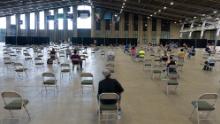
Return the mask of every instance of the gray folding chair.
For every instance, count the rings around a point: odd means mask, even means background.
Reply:
[[[23,99],[23,97],[19,94],[15,92],[2,92],[1,94],[4,104],[4,109],[8,110],[13,118],[13,114],[12,111],[15,110],[20,110],[24,109],[27,114],[29,119],[31,119],[30,115],[26,107],[29,102],[27,99]]]
[[[45,72],[42,74],[43,82],[43,86],[45,89],[47,95],[47,88],[49,87],[53,87],[58,91],[57,79],[56,78],[54,73],[50,72]]]
[[[82,92],[83,94],[83,87],[86,86],[92,86],[93,92],[94,90],[94,83],[93,74],[91,73],[86,72],[82,72],[80,75],[81,79],[81,84]]]
[[[119,109],[118,103],[120,98],[118,94],[114,93],[103,93],[99,95],[98,109],[99,119],[99,123],[101,123],[101,121],[114,120],[114,118],[109,119],[111,118],[107,118],[109,117],[107,116],[114,115],[116,118],[116,120],[120,118]],[[109,101],[107,102],[112,101],[113,101],[112,104],[106,104],[105,102]],[[105,115],[108,117],[105,119],[103,119],[102,116],[103,116]]]
[[[192,101],[193,108],[194,108],[191,114],[190,118],[192,118],[193,113],[196,111],[197,113],[197,118],[198,124],[199,124],[201,120],[211,120],[207,118],[209,117],[208,116],[210,115],[210,112],[214,111],[216,109],[215,106],[216,102],[218,98],[218,95],[215,93],[206,93],[202,95],[197,99],[199,100]],[[200,114],[201,112],[206,113],[206,118],[204,119],[205,118],[200,118]]]

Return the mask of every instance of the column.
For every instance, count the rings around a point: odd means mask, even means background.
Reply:
[[[67,18],[68,12],[68,7],[65,7],[64,10],[64,18],[63,16],[64,20],[64,29],[63,33],[64,37],[63,35],[65,41],[69,40],[68,39],[68,23],[67,19],[69,18]]]
[[[30,28],[30,13],[26,13],[25,15],[26,27],[25,32],[26,36],[30,36],[31,35]]]
[[[124,38],[124,21],[125,23],[124,18],[124,14],[121,14],[121,17],[119,25],[119,36],[120,38]]]
[[[38,36],[39,24],[39,11],[36,11],[35,14],[35,31],[34,35],[37,36]]]
[[[45,10],[44,13],[45,22],[44,20],[45,24],[45,30],[44,31],[46,36],[49,36],[49,26],[48,22],[47,17],[49,14],[49,10]]]
[[[111,21],[110,29],[111,31],[111,37],[113,38],[117,37],[115,35],[115,25],[116,21]]]
[[[77,37],[77,6],[73,6],[73,37]]]
[[[12,16],[7,16],[6,19],[6,23],[7,21],[6,26],[6,36],[9,36],[11,31],[11,18],[10,17]]]
[[[157,27],[156,40],[157,45],[160,41],[161,33],[161,19],[157,19]]]
[[[148,19],[148,23],[146,24],[148,24],[147,33],[147,37],[148,43],[152,43],[152,19]]]
[[[133,14],[129,14],[129,25],[128,36],[129,38],[133,38],[133,17],[134,15]]]
[[[58,11],[56,8],[54,11],[54,33],[53,37],[55,38],[53,38],[55,41],[56,43],[58,40],[58,35],[59,37],[58,32]]]
[[[96,37],[96,25],[95,14],[94,13],[95,9],[93,7],[92,9],[91,18],[92,16],[91,27],[92,27],[91,30],[91,37]]]
[[[139,18],[138,23],[138,39],[140,44],[143,44],[143,16],[139,15],[138,16],[138,20]]]

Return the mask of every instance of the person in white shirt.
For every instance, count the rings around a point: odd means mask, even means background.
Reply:
[[[107,61],[114,61],[115,57],[115,52],[113,50],[109,50],[107,53]]]
[[[212,56],[209,56],[207,60],[205,62],[205,66],[204,64],[203,70],[211,70],[211,68],[209,68],[215,66],[215,58],[212,54]]]

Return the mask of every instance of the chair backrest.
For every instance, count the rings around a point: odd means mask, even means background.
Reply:
[[[105,67],[114,67],[114,63],[109,63],[105,65],[107,66]]]
[[[21,63],[14,63],[15,68],[16,67],[19,66],[23,66],[23,64]]]
[[[10,57],[4,57],[3,60],[8,61],[6,60],[10,60]]]
[[[199,97],[200,100],[205,99],[209,100],[208,99],[210,100],[213,99],[214,100],[218,98],[218,95],[215,93],[206,93],[202,95]]]
[[[36,57],[35,60],[39,61],[43,60],[39,57]]]
[[[62,67],[70,67],[70,64],[66,63],[62,63],[61,66]]]
[[[119,99],[119,95],[115,93],[103,93],[99,95],[99,100],[114,100],[118,101]]]
[[[218,98],[218,95],[215,93],[204,93],[206,94],[202,94],[199,98],[198,101],[207,101],[208,102],[214,106]]]
[[[41,76],[46,77],[55,77],[55,74],[51,72],[45,72],[41,74],[43,75]]]
[[[16,97],[21,98],[21,95],[15,92],[2,92],[1,94],[2,98],[15,98]]]
[[[93,74],[91,73],[86,72],[82,72],[80,75],[80,77],[93,77]]]

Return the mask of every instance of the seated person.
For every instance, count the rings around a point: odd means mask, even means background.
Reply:
[[[168,60],[168,56],[166,51],[164,51],[164,56],[161,57],[161,61],[163,62],[167,62]]]
[[[176,62],[173,57],[170,57],[170,61],[167,65],[167,69],[169,72],[170,73],[175,72],[173,73],[177,72],[175,68],[174,70],[173,67],[171,70],[170,66],[172,65],[176,65]]]
[[[206,45],[205,51],[210,54],[211,54],[211,50],[208,45],[207,47]]]
[[[169,44],[167,47],[167,51],[171,52],[172,50]]]
[[[52,51],[50,53],[50,58],[54,60],[56,59],[56,52],[54,48],[52,48]]]
[[[196,52],[195,47],[192,46],[191,55],[194,56],[195,56]]]
[[[70,58],[71,60],[73,65],[75,65],[79,64],[80,65],[80,69],[82,69],[82,62],[81,57],[77,54],[77,50],[74,50],[74,54],[73,55],[72,54]]]
[[[143,49],[139,51],[137,57],[138,58],[144,58],[145,56],[145,51]]]
[[[185,55],[186,55],[183,49],[182,48],[178,54],[178,58],[179,60],[183,60],[184,62]]]
[[[136,56],[136,48],[134,46],[132,47],[130,53],[131,51],[131,56],[134,57]]]
[[[105,70],[104,69],[103,74],[105,78],[105,79],[99,82],[98,91],[97,97],[99,98],[99,95],[103,93],[115,93],[119,95],[120,98],[121,96],[121,94],[124,90],[121,85],[116,79],[111,79],[110,76],[111,78],[111,74],[109,70]],[[114,104],[117,102],[114,100],[104,100],[100,102],[103,104]],[[118,103],[119,108],[120,110],[120,100]]]
[[[115,57],[115,54],[113,50],[109,50],[107,53],[107,61],[114,61]]]
[[[205,61],[204,65],[203,70],[211,70],[210,65],[211,67],[215,66],[215,58],[212,54],[212,56],[209,56],[207,60]]]
[[[52,65],[53,63],[54,58],[53,60],[53,58],[49,58],[47,61],[48,66],[49,65]]]
[[[127,53],[125,52],[129,53],[129,44],[125,44],[124,49],[124,53]]]

